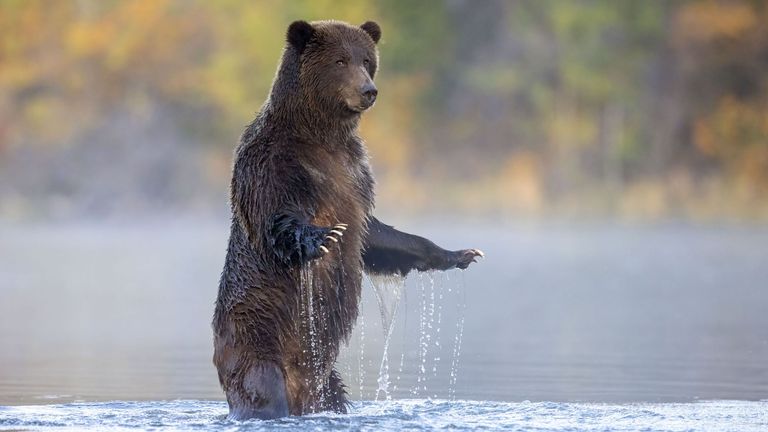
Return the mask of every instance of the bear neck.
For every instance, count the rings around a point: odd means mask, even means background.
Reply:
[[[300,139],[309,141],[332,149],[338,146],[344,146],[352,139],[356,138],[360,117],[360,113],[342,112],[312,103],[304,93],[299,81],[300,64],[299,55],[291,48],[287,48],[284,53],[281,63],[271,89],[269,98],[262,112],[287,129],[286,131]]]

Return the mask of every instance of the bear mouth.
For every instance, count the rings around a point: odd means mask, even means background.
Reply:
[[[367,110],[375,104],[373,103],[358,103],[360,104],[352,105],[348,104],[347,109],[352,112],[358,114],[360,114]]]
[[[350,98],[345,98],[346,109],[352,113],[356,114],[360,114],[372,107],[376,101],[368,101],[364,98],[360,97],[356,98],[352,97]]]

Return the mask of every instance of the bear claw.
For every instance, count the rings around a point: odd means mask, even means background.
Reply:
[[[345,230],[347,229],[348,225],[344,223],[336,223],[333,227],[327,230],[327,234],[324,239],[322,244],[318,247],[323,256],[324,255],[328,254],[330,245],[334,244],[338,244],[343,236]]]
[[[459,257],[456,264],[456,267],[462,270],[468,268],[469,264],[477,262],[477,257],[484,258],[485,254],[481,250],[477,249],[468,249],[457,252],[459,253]]]

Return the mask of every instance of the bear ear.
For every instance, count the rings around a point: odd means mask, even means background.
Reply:
[[[359,27],[363,30],[371,37],[374,43],[378,43],[381,37],[381,31],[380,27],[376,22],[372,21],[368,21],[363,24]]]
[[[289,44],[293,46],[301,53],[314,34],[315,30],[307,21],[299,20],[300,21],[295,21],[289,25],[286,37]]]

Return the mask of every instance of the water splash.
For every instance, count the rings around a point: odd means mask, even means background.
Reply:
[[[382,357],[379,368],[379,375],[377,381],[377,387],[375,400],[379,400],[381,393],[388,400],[392,399],[389,389],[390,384],[389,369],[389,346],[395,323],[394,319],[397,313],[399,307],[401,294],[404,290],[405,282],[405,278],[394,276],[385,277],[377,276],[368,278],[373,288],[379,308],[382,325],[382,329],[384,333],[384,343]]]
[[[366,275],[365,284],[370,286],[373,296],[365,296],[361,305],[361,310],[373,306],[371,297],[376,301],[383,337],[379,343],[378,331],[371,333],[369,314],[363,313],[359,317],[352,344],[348,346],[346,369],[349,381],[357,385],[356,395],[361,399],[389,400],[406,392],[410,397],[443,398],[455,398],[464,326],[464,309],[465,300],[458,297],[464,292],[459,285],[464,281],[441,272],[413,273],[406,283],[405,278],[373,277]],[[413,325],[409,328],[408,315],[415,312],[418,317],[418,326]],[[409,305],[408,296],[416,299]],[[371,349],[377,353],[372,355]]]
[[[435,301],[435,280],[433,271],[419,275],[420,301],[419,334],[419,364],[417,372],[417,381],[412,393],[415,396],[428,393],[428,382],[429,353],[438,337],[435,331],[435,312],[436,308]],[[424,282],[424,276],[426,276],[428,284]],[[432,367],[436,370],[434,363]]]
[[[365,314],[361,314],[360,319],[360,334],[359,345],[358,368],[358,372],[359,394],[360,400],[364,400],[364,393],[365,371],[364,365],[365,355],[365,351],[364,347],[365,343]]]
[[[352,361],[353,363],[352,351],[349,339],[341,350],[344,352],[344,368],[346,376],[344,380],[346,382],[352,382],[353,378]]]
[[[403,280],[402,298],[403,308],[403,319],[402,334],[400,358],[395,382],[393,386],[393,392],[397,391],[398,387],[400,384],[403,373],[405,361],[405,355],[407,343],[408,319],[408,301],[407,291],[405,288],[405,280]]]
[[[681,431],[685,430],[763,432],[768,422],[768,401],[709,401],[690,403],[652,403],[614,404],[535,402],[515,402],[417,400],[352,402],[348,415],[326,412],[305,416],[294,416],[268,421],[257,420],[241,421],[227,420],[227,402],[219,401],[176,400],[172,401],[116,401],[110,402],[0,407],[0,430],[85,431],[115,430],[124,431],[146,430],[163,431],[191,430],[220,431],[272,431],[367,430],[384,431],[417,430],[425,431],[466,430],[507,431],[511,430],[584,431],[604,432],[638,430]]]
[[[456,386],[458,378],[458,372],[464,328],[466,308],[466,281],[463,273],[462,272],[461,282],[459,290],[459,294],[460,300],[457,304],[457,312],[456,331],[455,335],[450,369],[448,393],[449,399],[454,400],[456,399]]]
[[[322,289],[318,289],[316,285],[315,269],[313,263],[306,263],[300,270],[300,325],[299,329],[303,347],[309,347],[309,352],[305,349],[303,353],[302,366],[311,371],[311,376],[307,378],[305,384],[317,396],[317,400],[325,400],[328,395],[328,373],[326,369],[327,347],[323,341],[326,334],[328,324],[325,309],[325,300]],[[317,409],[313,405],[310,409]]]

